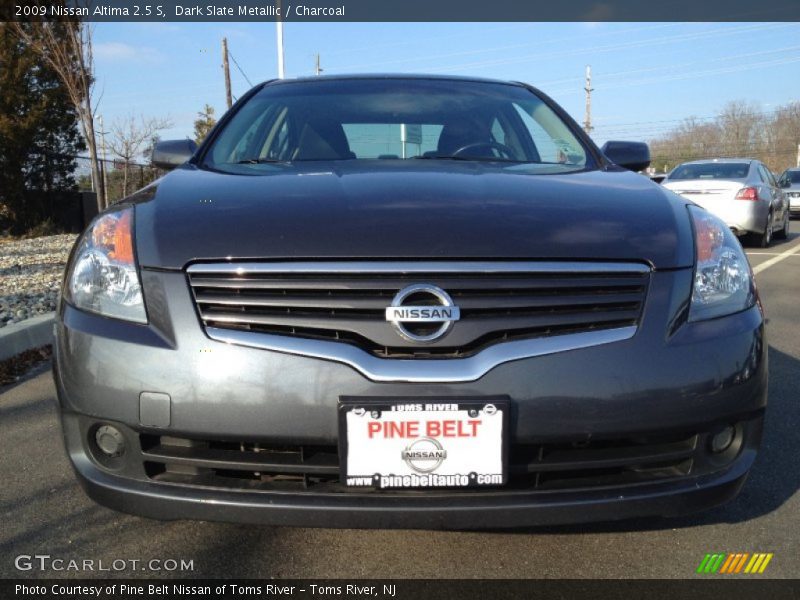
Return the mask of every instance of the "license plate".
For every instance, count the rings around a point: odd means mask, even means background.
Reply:
[[[401,488],[456,488],[498,486],[506,483],[508,400],[501,398],[453,400],[448,399],[419,401],[342,398],[339,406],[341,479],[350,487]]]

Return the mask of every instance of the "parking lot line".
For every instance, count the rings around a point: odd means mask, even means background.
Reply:
[[[757,274],[778,263],[792,255],[800,252],[800,242],[793,247],[764,262],[753,268],[753,273]]]

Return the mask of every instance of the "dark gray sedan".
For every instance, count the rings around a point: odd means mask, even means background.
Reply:
[[[611,141],[601,151],[551,99],[525,84],[461,78],[364,76],[275,81],[256,86],[225,115],[198,150],[188,141],[161,143],[153,162],[174,171],[101,214],[77,242],[69,261],[56,328],[54,369],[68,454],[88,495],[106,506],[159,519],[197,519],[330,527],[487,528],[681,514],[718,505],[737,495],[757,454],[767,396],[767,355],[762,311],[746,256],[724,221],[637,173],[650,162],[645,144]]]

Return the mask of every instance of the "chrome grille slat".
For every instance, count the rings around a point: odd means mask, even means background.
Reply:
[[[363,277],[343,276],[339,278],[324,277],[312,278],[307,276],[285,277],[241,277],[234,274],[228,277],[218,276],[192,275],[193,286],[205,288],[240,289],[251,290],[281,290],[288,289],[315,292],[341,292],[352,293],[356,291],[396,291],[408,284],[409,276],[399,277]],[[509,291],[555,290],[583,288],[589,291],[614,290],[624,286],[638,286],[642,278],[641,273],[618,277],[589,274],[579,277],[559,277],[541,274],[535,279],[487,274],[480,277],[465,275],[448,277],[442,274],[432,274],[425,281],[446,289],[461,290],[475,292],[483,290],[494,291],[498,290]]]
[[[477,262],[422,262],[400,263],[380,261],[345,263],[248,263],[194,264],[186,270],[202,323],[208,328],[237,330],[286,337],[345,342],[382,358],[464,358],[492,345],[512,339],[534,338],[602,329],[637,327],[641,315],[649,281],[649,268],[639,263]],[[400,336],[385,319],[385,309],[399,290],[416,283],[434,284],[446,291],[461,310],[461,318],[445,337],[423,346]]]
[[[390,274],[394,273],[415,274],[447,273],[451,274],[468,273],[495,274],[522,273],[546,274],[550,273],[589,274],[595,273],[600,274],[617,273],[646,274],[651,269],[643,263],[576,261],[565,262],[551,261],[356,261],[336,262],[319,261],[317,262],[251,262],[195,263],[188,268],[189,272],[195,274],[205,273],[244,274],[314,274],[318,275],[339,274]]]
[[[206,292],[198,292],[195,297],[198,304],[212,304],[249,307],[288,308],[340,310],[367,309],[383,311],[391,297],[370,297],[334,296],[322,294],[315,296],[276,295],[217,294]]]
[[[401,346],[398,342],[398,336],[386,322],[378,319],[359,319],[335,317],[286,315],[262,315],[243,312],[235,313],[205,314],[204,320],[217,328],[226,324],[289,327],[316,330],[317,336],[326,331],[343,332],[350,332],[383,347]],[[465,346],[493,332],[535,328],[548,329],[580,325],[588,329],[607,323],[626,323],[638,317],[638,310],[620,310],[592,314],[590,319],[585,313],[553,315],[481,316],[470,320],[470,328],[454,329],[447,337],[448,348]],[[429,351],[433,345],[429,345],[424,348]]]
[[[348,310],[376,310],[382,312],[391,300],[391,295],[385,296],[376,295],[367,297],[349,296],[333,296],[322,293],[316,296],[248,294],[216,293],[205,291],[195,293],[197,304],[231,306],[299,309]],[[471,295],[462,293],[453,294],[462,310],[484,310],[489,306],[500,309],[583,306],[598,305],[598,294],[568,293],[557,295],[532,295],[521,293]],[[623,293],[604,293],[601,299],[603,304],[618,303],[639,303],[641,299],[641,291]]]

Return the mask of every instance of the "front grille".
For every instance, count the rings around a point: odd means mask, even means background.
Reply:
[[[140,438],[145,469],[150,479],[161,482],[187,485],[260,491],[281,491],[327,493],[419,493],[365,488],[348,488],[339,480],[339,460],[336,446],[278,446],[265,443],[195,440],[142,434]],[[708,469],[703,467],[702,457],[706,434],[685,433],[653,434],[617,439],[535,444],[511,444],[509,455],[509,480],[503,491],[585,489],[637,485],[700,474]],[[471,493],[472,489],[462,489],[462,493]]]
[[[352,344],[379,357],[454,358],[469,356],[496,342],[638,325],[642,313],[650,272],[644,265],[621,264],[565,263],[478,263],[436,263],[436,267],[426,271],[426,263],[377,263],[361,271],[356,265],[314,263],[312,269],[294,264],[241,264],[196,265],[188,269],[189,280],[199,315],[205,327],[251,331],[283,336],[336,341]],[[460,309],[461,317],[445,337],[424,345],[405,339],[385,320],[385,311],[396,294],[406,286],[423,283],[434,285],[446,291]]]

